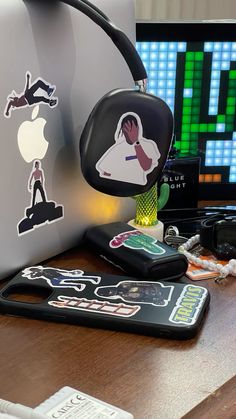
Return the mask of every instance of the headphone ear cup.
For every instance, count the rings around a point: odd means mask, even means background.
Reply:
[[[173,129],[173,116],[167,104],[162,100],[152,95],[133,90],[118,90],[107,93],[96,105],[90,115],[82,133],[80,141],[81,168],[84,178],[94,188],[106,194],[118,196],[134,196],[148,191],[157,181],[161,174],[168,155],[172,139]]]

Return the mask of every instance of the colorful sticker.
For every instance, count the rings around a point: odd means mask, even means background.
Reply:
[[[147,181],[147,175],[153,171],[158,165],[158,161],[160,157],[160,153],[156,144],[153,140],[147,139],[143,137],[143,126],[140,118],[135,112],[127,112],[121,116],[118,122],[114,138],[115,142],[102,156],[96,164],[96,168],[99,173],[100,177],[109,179],[119,181],[142,185],[146,185]]]
[[[110,247],[115,249],[121,247],[122,245],[131,249],[140,250],[140,249],[152,254],[159,255],[163,254],[166,252],[164,248],[156,244],[157,239],[151,236],[144,234],[138,230],[130,230],[132,231],[127,231],[119,234],[112,239],[109,243]]]
[[[28,184],[28,190],[31,195],[31,205],[25,209],[25,216],[19,222],[17,227],[18,235],[21,235],[33,230],[38,226],[54,222],[64,217],[64,207],[51,200],[47,200],[47,195],[45,187],[45,179],[44,172],[41,166],[41,162],[37,160],[33,163],[33,167],[29,177]]]
[[[52,108],[56,107],[58,103],[58,98],[53,95],[56,89],[56,86],[49,83],[42,78],[38,78],[31,83],[32,75],[28,70],[26,76],[26,80],[24,90],[20,94],[16,94],[14,90],[10,93],[7,99],[7,103],[5,108],[4,115],[6,118],[10,118],[12,110],[28,107],[37,104],[46,104]]]
[[[5,118],[11,118],[13,110],[31,107],[34,106],[31,116],[31,120],[25,120],[20,125],[17,134],[17,142],[20,154],[24,161],[28,163],[33,163],[33,167],[30,174],[28,182],[28,190],[31,195],[31,206],[24,208],[24,216],[17,225],[17,232],[19,236],[29,232],[40,226],[54,222],[64,218],[64,209],[63,205],[59,205],[54,201],[48,200],[45,185],[45,178],[43,169],[41,166],[41,161],[45,156],[48,150],[49,141],[44,137],[44,128],[47,122],[44,118],[38,117],[39,111],[39,105],[45,104],[54,109],[58,104],[58,97],[55,96],[56,86],[40,77],[32,81],[31,71],[27,71],[25,77],[26,78],[24,90],[17,95],[14,90],[8,96],[4,114]]]
[[[86,284],[83,282],[89,282],[97,285],[101,282],[101,277],[97,276],[85,275],[83,271],[78,269],[76,270],[66,270],[62,269],[45,267],[41,266],[33,266],[27,268],[22,271],[22,276],[27,278],[31,280],[44,279],[51,287],[56,288],[73,288],[77,291],[81,292],[86,288]]]
[[[61,308],[65,308],[84,311],[89,312],[93,312],[101,314],[106,314],[111,316],[128,317],[134,316],[140,309],[140,306],[132,306],[124,304],[119,304],[107,302],[108,301],[89,300],[85,298],[81,298],[64,296],[58,296],[56,301],[49,301],[48,304],[54,307]]]
[[[114,286],[107,286],[99,287],[95,290],[95,294],[99,297],[102,297],[110,299],[121,299],[126,302],[132,303],[133,302],[143,304],[148,304],[156,306],[166,306],[171,299],[174,287],[172,286],[165,286],[159,282],[137,281],[122,281]]]
[[[169,320],[174,323],[178,324],[193,325],[196,321],[199,312],[206,298],[207,292],[205,288],[197,286],[191,285],[186,285],[176,303],[176,305],[171,314]]]

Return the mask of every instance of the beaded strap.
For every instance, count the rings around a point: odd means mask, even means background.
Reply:
[[[194,264],[202,267],[211,271],[215,271],[219,273],[219,278],[217,278],[217,281],[221,281],[220,280],[225,278],[229,275],[236,276],[236,259],[230,259],[227,265],[222,265],[218,263],[216,263],[212,261],[203,260],[197,257],[188,251],[191,249],[191,248],[200,242],[200,235],[198,234],[189,239],[189,240],[179,246],[178,249],[179,252],[184,254],[190,262]]]

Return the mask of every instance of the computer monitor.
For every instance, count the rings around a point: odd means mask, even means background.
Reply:
[[[207,22],[176,22],[170,23],[138,22],[136,29],[137,49],[145,65],[149,78],[148,91],[162,98],[168,103],[174,114],[175,120],[175,130],[174,145],[178,150],[180,156],[201,156],[201,163],[199,181],[199,199],[215,200],[236,199],[236,21],[224,22]]]

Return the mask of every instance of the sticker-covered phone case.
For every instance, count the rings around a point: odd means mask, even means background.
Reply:
[[[58,321],[94,327],[113,329],[177,339],[188,339],[196,335],[204,319],[210,298],[208,290],[204,287],[188,284],[158,281],[94,272],[85,272],[79,269],[69,270],[45,266],[32,266],[26,268],[14,277],[0,292],[0,313],[49,320]],[[16,297],[23,294],[46,295],[39,303]]]

